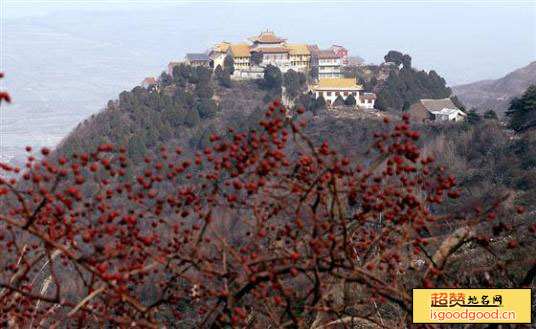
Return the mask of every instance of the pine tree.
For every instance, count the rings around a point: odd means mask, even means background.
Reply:
[[[487,110],[489,111],[484,112],[483,118],[485,119],[492,120],[497,120],[498,118],[496,112],[492,110]]]
[[[510,119],[509,126],[514,130],[520,132],[527,130],[528,128],[536,126],[536,85],[532,85],[534,86],[530,86],[520,98],[514,98],[511,102],[511,104],[506,114]]]
[[[190,108],[185,118],[185,122],[184,122],[187,126],[192,127],[196,126],[200,122],[200,118],[198,110],[194,107],[195,108]]]
[[[355,106],[357,103],[355,97],[353,95],[349,95],[344,102],[346,104],[344,105],[351,106]]]
[[[340,94],[336,99],[333,104],[335,106],[344,106],[345,104],[345,102],[342,96]]]

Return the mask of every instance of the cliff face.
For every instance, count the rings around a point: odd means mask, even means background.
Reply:
[[[511,99],[520,95],[531,85],[536,84],[536,61],[524,67],[516,70],[499,79],[493,80],[486,80],[452,87],[453,92],[468,108],[475,107],[481,113],[492,109],[500,115],[504,115],[510,104]]]

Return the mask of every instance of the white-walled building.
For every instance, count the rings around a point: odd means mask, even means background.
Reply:
[[[366,92],[361,95],[358,101],[358,106],[365,109],[373,109],[375,104],[376,96],[376,94],[368,92]]]
[[[465,119],[466,115],[464,112],[456,108],[451,109],[447,108],[444,108],[438,111],[432,111],[431,113],[433,116],[434,121],[456,121],[454,122],[462,121]]]
[[[332,105],[340,95],[345,101],[351,94],[356,100],[358,103],[360,98],[360,93],[363,89],[361,85],[357,84],[355,79],[320,79],[318,84],[313,87],[313,90],[316,98],[323,97],[328,105]]]
[[[316,50],[311,53],[312,66],[318,68],[318,76],[319,80],[326,79],[338,79],[342,77],[341,64],[342,64],[341,57],[335,51],[331,50]]]
[[[226,56],[227,56],[231,43],[229,42],[225,42],[225,41],[215,45],[209,52],[209,58],[213,61],[213,65],[214,69],[219,65],[223,70],[224,67],[224,61]]]
[[[375,104],[376,96],[374,93],[363,93],[363,87],[359,84],[357,84],[356,80],[352,78],[341,78],[337,79],[321,79],[317,85],[313,86],[313,91],[316,98],[321,96],[325,99],[327,106],[332,106],[340,95],[345,102],[349,96],[353,96],[356,101],[356,105],[354,106],[364,109],[373,109]]]

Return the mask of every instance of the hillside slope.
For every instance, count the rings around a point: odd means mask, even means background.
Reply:
[[[268,92],[261,83],[250,81],[234,81],[231,88],[222,87],[207,71],[185,68],[172,77],[163,74],[159,91],[138,87],[120,94],[118,101],[111,101],[105,110],[82,123],[65,139],[55,152],[69,156],[74,153],[88,152],[103,143],[126,146],[129,159],[135,164],[143,163],[143,155],[155,155],[159,145],[164,144],[171,148],[178,146],[187,154],[191,155],[210,146],[209,137],[214,133],[225,135],[228,128],[244,131],[257,125],[268,105],[266,101]],[[491,200],[499,194],[512,193],[516,202],[532,207],[536,204],[536,169],[534,165],[536,134],[532,133],[511,138],[496,120],[484,120],[476,125],[467,124],[450,124],[415,126],[422,134],[421,145],[424,151],[434,156],[439,162],[447,166],[448,172],[456,176],[465,192],[464,201]],[[374,133],[383,130],[382,120],[357,116],[353,118],[339,117],[335,111],[318,110],[304,115],[303,119],[307,121],[306,131],[313,143],[319,145],[325,141],[356,163],[366,163],[372,159],[369,152]],[[140,168],[136,164],[128,176],[133,175]]]
[[[469,108],[475,107],[480,112],[484,112],[491,109],[503,116],[509,106],[511,99],[520,95],[531,85],[536,83],[536,61],[526,66],[516,70],[499,79],[493,80],[486,80],[452,87],[453,93]]]

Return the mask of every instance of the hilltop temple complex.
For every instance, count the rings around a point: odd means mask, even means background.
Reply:
[[[315,72],[316,80],[309,86],[309,90],[318,97],[322,96],[331,107],[340,95],[344,101],[351,95],[355,98],[357,107],[373,109],[376,96],[372,93],[362,93],[363,88],[353,79],[344,79],[342,68],[348,64],[348,50],[340,45],[334,45],[327,49],[320,49],[316,44],[296,43],[289,43],[286,38],[281,37],[269,30],[247,39],[249,42],[234,43],[223,41],[215,45],[204,53],[187,53],[183,62],[171,62],[168,67],[168,73],[172,75],[174,67],[182,63],[193,66],[204,66],[215,69],[219,66],[224,69],[226,56],[232,57],[234,69],[231,78],[236,80],[245,79],[258,79],[263,78],[265,69],[269,64],[278,67],[283,74],[290,70],[307,74],[311,71]]]

